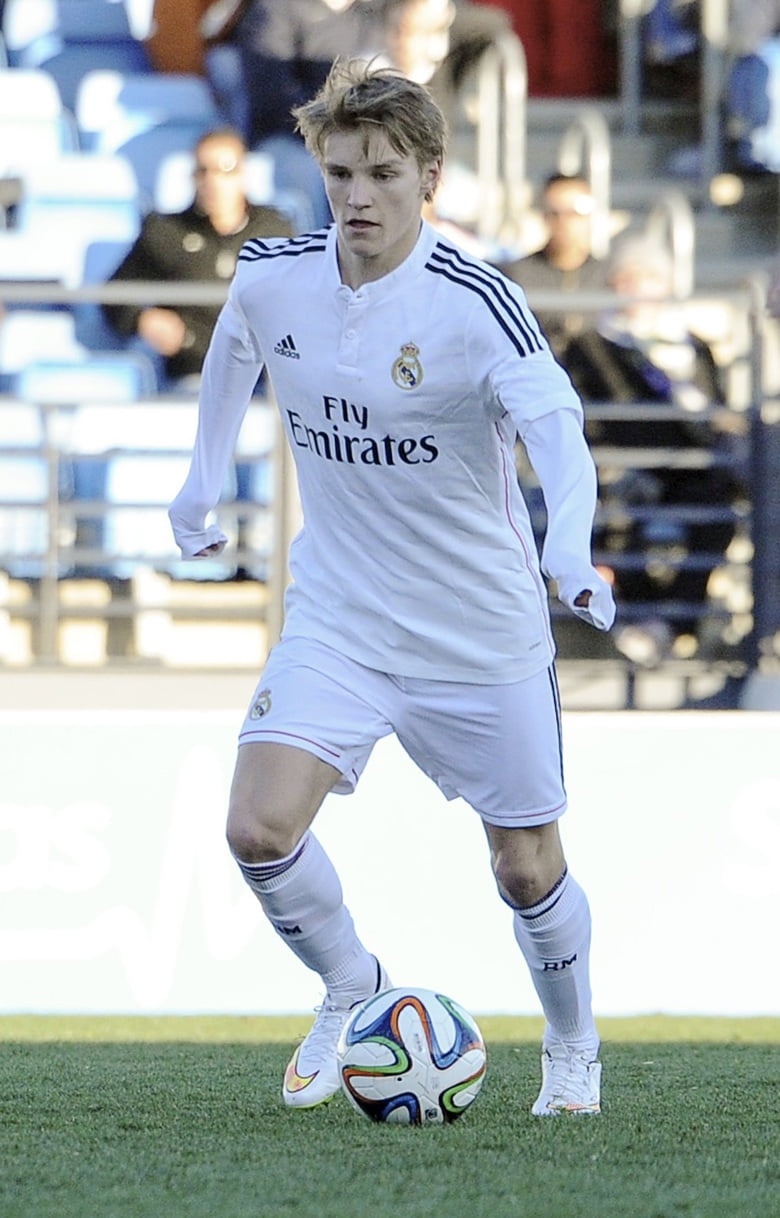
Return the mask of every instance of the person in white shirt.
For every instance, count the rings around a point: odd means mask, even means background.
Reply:
[[[462,797],[483,820],[498,892],[512,910],[514,929],[545,1013],[542,1090],[532,1109],[536,1115],[600,1112],[600,1066],[589,979],[590,913],[585,895],[567,868],[557,823],[566,806],[553,642],[543,570],[565,605],[598,629],[609,630],[616,614],[611,590],[591,564],[590,539],[597,492],[595,467],[584,439],[582,408],[564,370],[555,362],[519,287],[443,238],[420,217],[441,176],[446,139],[445,119],[427,89],[393,70],[351,60],[335,64],[319,94],[294,112],[302,134],[320,164],[335,224],[311,235],[246,242],[204,365],[198,431],[190,471],[169,512],[184,557],[209,556],[226,544],[218,524],[208,524],[261,365],[271,379],[296,464],[304,522],[288,556],[291,574],[282,639],[271,652],[242,726],[226,830],[231,851],[273,927],[327,989],[317,1020],[286,1069],[282,1099],[291,1107],[314,1107],[339,1091],[335,1046],[353,1006],[389,984],[384,969],[357,936],[334,867],[310,827],[326,794],[353,790],[377,739],[394,732],[410,756],[448,798]],[[515,471],[514,445],[520,435],[544,489],[549,521],[540,563]]]

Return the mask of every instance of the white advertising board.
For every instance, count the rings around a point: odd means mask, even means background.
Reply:
[[[0,712],[0,1013],[272,1013],[310,1010],[321,998],[320,981],[300,964],[268,927],[230,857],[222,833],[241,708],[234,711],[21,710]],[[595,1009],[606,1016],[650,1012],[751,1015],[780,1013],[777,955],[780,841],[780,713],[741,712],[569,713],[564,721],[569,809],[561,824],[571,869],[589,893],[594,919],[592,966]],[[316,829],[335,861],[363,942],[380,955],[395,982],[440,987],[476,1012],[539,1013],[536,998],[512,937],[510,912],[496,896],[480,821],[460,800],[447,803],[391,738],[379,744],[353,797],[328,797]]]

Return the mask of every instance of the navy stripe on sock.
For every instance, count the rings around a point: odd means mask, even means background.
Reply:
[[[307,834],[294,853],[275,863],[258,863],[254,864],[236,859],[239,868],[245,877],[255,882],[260,882],[273,879],[283,874],[297,862],[305,849],[309,839]]]
[[[523,919],[529,921],[544,915],[551,911],[562,897],[563,893],[563,886],[568,874],[568,867],[565,867],[563,872],[553,888],[538,902],[534,905],[529,907],[515,907],[517,913]]]

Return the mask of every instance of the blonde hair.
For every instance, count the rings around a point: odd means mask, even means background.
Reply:
[[[323,86],[312,100],[294,109],[292,113],[308,149],[320,163],[324,161],[326,140],[334,132],[357,131],[363,132],[366,147],[372,134],[379,131],[384,134],[395,151],[403,156],[413,154],[420,169],[433,162],[442,163],[446,151],[447,129],[443,113],[426,87],[409,79],[394,69],[376,66],[364,60],[353,59],[334,63]]]

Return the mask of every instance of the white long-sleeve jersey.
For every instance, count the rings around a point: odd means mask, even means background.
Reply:
[[[491,267],[459,250],[424,223],[415,249],[395,271],[354,291],[339,279],[335,228],[287,240],[249,240],[243,250],[204,365],[197,437],[190,472],[170,511],[175,536],[186,557],[225,537],[205,517],[215,507],[259,370],[266,365],[296,465],[304,524],[291,546],[284,634],[313,637],[374,668],[401,676],[496,684],[523,679],[551,663],[554,651],[546,593],[527,509],[518,485],[513,447],[519,432],[541,481],[549,516],[542,565],[569,605],[580,590],[602,584],[591,565],[590,540],[596,497],[596,472],[582,433],[582,407],[564,371],[554,360],[520,289]]]

